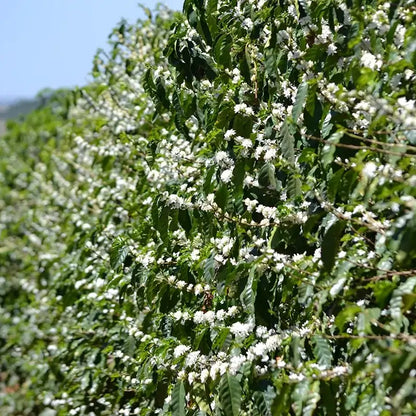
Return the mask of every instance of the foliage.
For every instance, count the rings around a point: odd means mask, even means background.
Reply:
[[[60,94],[20,123],[11,123],[8,134],[0,139],[0,282],[0,410],[7,415],[361,415],[415,415],[416,333],[416,227],[416,123],[415,28],[416,10],[411,2],[312,0],[185,0],[182,13],[173,14],[163,9],[132,26],[123,21],[110,35],[111,53],[99,52],[94,61],[92,84],[83,89]]]

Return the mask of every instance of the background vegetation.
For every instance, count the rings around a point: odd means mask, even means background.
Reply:
[[[27,116],[23,122],[10,122],[8,134],[0,139],[0,412],[9,415],[323,415],[415,415],[416,380],[416,250],[415,79],[416,10],[412,1],[264,0],[185,0],[183,13],[173,14],[163,9],[132,26],[122,21],[110,36],[111,53],[98,52],[93,67],[94,82],[84,89],[57,93],[46,105]]]

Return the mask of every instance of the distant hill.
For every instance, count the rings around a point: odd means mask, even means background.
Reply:
[[[22,115],[24,115],[32,111],[41,105],[42,101],[38,98],[33,99],[28,99],[20,100],[8,105],[0,105],[0,120],[7,121],[5,120],[15,119]]]
[[[4,134],[6,130],[6,125],[8,120],[15,120],[29,113],[37,108],[45,104],[45,99],[37,97],[32,99],[0,99],[0,135]]]

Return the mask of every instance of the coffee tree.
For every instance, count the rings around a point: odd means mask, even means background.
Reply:
[[[411,0],[390,3],[373,0],[185,0],[182,14],[162,9],[133,25],[123,21],[110,35],[110,52],[99,51],[94,59],[93,82],[83,89],[57,92],[47,104],[19,123],[9,123],[9,133],[1,139],[0,302],[0,410],[9,415],[320,415],[414,415],[416,362],[416,199],[416,72],[416,9]]]

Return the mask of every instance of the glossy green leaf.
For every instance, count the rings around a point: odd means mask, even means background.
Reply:
[[[172,415],[175,416],[185,416],[186,414],[185,388],[183,381],[179,381],[174,387],[171,396],[171,401]]]
[[[221,407],[223,411],[225,416],[238,416],[240,413],[240,408],[242,396],[242,391],[240,383],[236,377],[227,373],[222,376],[220,381],[219,388],[219,396]]]

